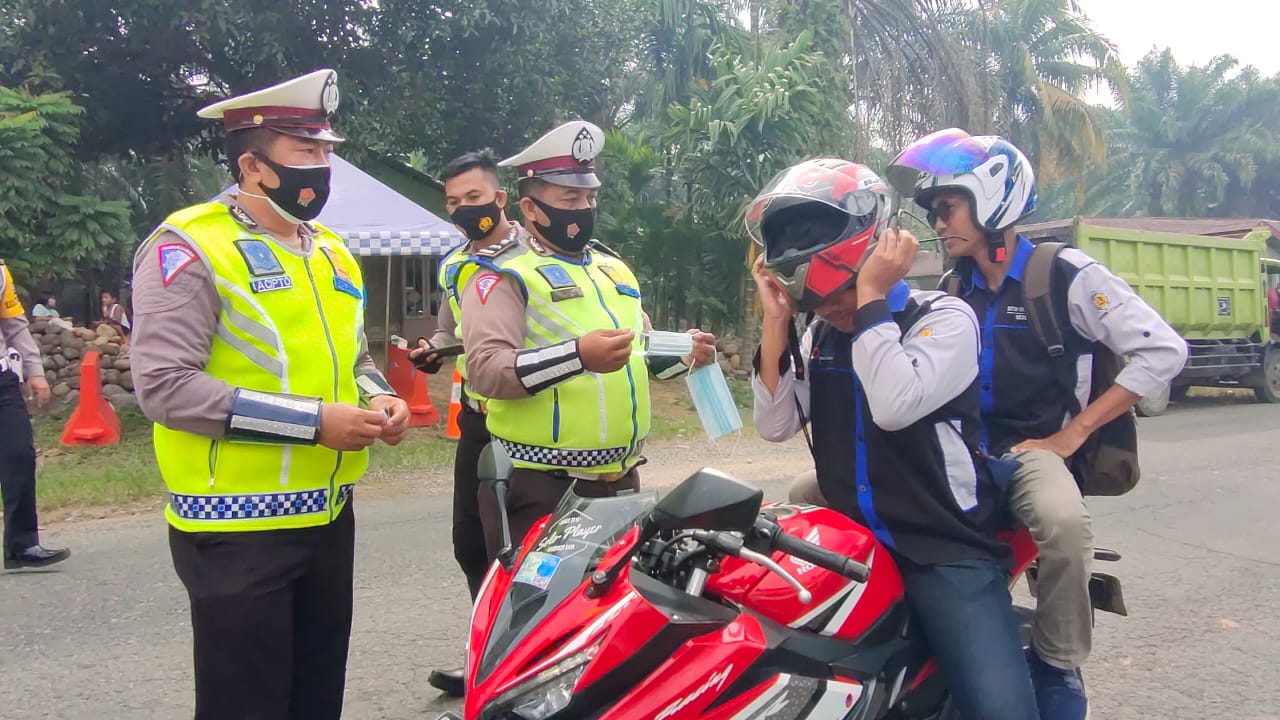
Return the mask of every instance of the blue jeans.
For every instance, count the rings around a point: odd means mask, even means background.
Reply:
[[[964,720],[1039,720],[1039,715],[1008,587],[1008,574],[991,560],[971,560],[935,565],[917,565],[901,559],[900,565],[906,588],[906,600],[912,614],[934,654],[957,709]]]

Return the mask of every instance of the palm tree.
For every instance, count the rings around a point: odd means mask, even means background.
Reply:
[[[1203,67],[1180,68],[1169,50],[1145,56],[1134,71],[1126,121],[1113,130],[1113,170],[1086,199],[1086,205],[1095,210],[1125,214],[1230,216],[1246,212],[1266,212],[1276,209],[1271,184],[1254,182],[1260,170],[1273,175],[1280,160],[1280,80],[1262,77],[1250,67],[1232,78],[1238,61],[1228,56],[1216,58]]]
[[[1081,98],[1091,88],[1107,85],[1120,101],[1126,96],[1126,75],[1113,44],[1090,26],[1075,0],[995,0],[981,7],[970,23],[970,32],[986,51],[992,86],[985,91],[995,95],[993,118],[998,130],[1026,151],[1046,179],[1080,175],[1086,165],[1105,162],[1107,145],[1100,111]]]

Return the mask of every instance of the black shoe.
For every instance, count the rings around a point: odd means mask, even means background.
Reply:
[[[444,671],[440,670],[432,670],[427,680],[429,684],[444,693],[451,696],[461,698],[465,696],[465,679],[461,670]]]
[[[51,549],[38,545],[34,545],[23,550],[14,552],[6,552],[3,565],[4,569],[37,568],[49,566],[63,561],[69,558],[71,554],[70,549]]]

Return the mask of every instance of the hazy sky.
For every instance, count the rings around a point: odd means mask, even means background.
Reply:
[[[1096,28],[1113,41],[1126,65],[1133,65],[1153,47],[1170,47],[1180,65],[1203,64],[1213,57],[1222,54],[1232,54],[1244,64],[1256,65],[1265,75],[1280,72],[1280,4],[1272,0],[1077,0]]]

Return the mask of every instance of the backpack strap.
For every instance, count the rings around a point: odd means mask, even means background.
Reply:
[[[941,279],[938,288],[950,296],[961,297],[961,278],[958,272],[954,268],[945,274]]]
[[[1052,277],[1054,265],[1058,255],[1067,245],[1059,242],[1046,242],[1036,245],[1027,263],[1022,281],[1028,319],[1032,329],[1045,347],[1051,358],[1062,358],[1065,353],[1065,342],[1053,299]]]

